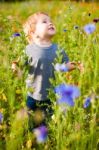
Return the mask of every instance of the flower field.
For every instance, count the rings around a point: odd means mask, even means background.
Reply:
[[[69,150],[98,150],[99,146],[99,14],[99,3],[79,3],[67,1],[57,1],[59,0],[45,1],[36,0],[34,1],[25,2],[7,3],[0,3],[0,150]],[[47,12],[52,19],[56,27],[57,32],[52,41],[56,43],[65,50],[68,55],[71,62],[75,62],[77,66],[75,70],[69,72],[67,68],[61,63],[62,56],[58,53],[54,63],[55,71],[55,79],[50,79],[53,88],[49,89],[49,94],[48,96],[51,100],[53,104],[53,108],[54,112],[51,118],[47,118],[47,126],[41,126],[33,130],[31,133],[28,128],[29,124],[29,114],[31,118],[30,124],[34,119],[36,123],[40,122],[43,118],[42,112],[38,111],[34,113],[30,111],[30,112],[27,111],[26,104],[27,89],[26,88],[25,82],[28,72],[28,67],[23,67],[24,61],[24,55],[25,47],[27,44],[23,31],[22,26],[27,17],[33,13],[38,11]],[[11,68],[13,61],[13,65],[18,61],[17,72],[13,72]],[[22,71],[22,74],[19,69],[20,67]],[[82,69],[79,69],[79,64]]]

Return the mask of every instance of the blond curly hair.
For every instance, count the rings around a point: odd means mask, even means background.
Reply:
[[[38,18],[41,14],[49,16],[47,15],[49,14],[42,12],[38,12],[36,13],[32,14],[34,15],[29,16],[25,23],[23,25],[23,29],[26,36],[27,41],[30,43],[34,42],[33,41],[33,37],[32,39],[31,33],[35,31],[35,28]]]

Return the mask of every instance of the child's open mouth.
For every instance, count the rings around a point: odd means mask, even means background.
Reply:
[[[54,30],[54,27],[49,27],[48,30]]]

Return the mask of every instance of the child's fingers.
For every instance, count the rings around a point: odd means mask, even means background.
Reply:
[[[12,63],[11,68],[14,72],[15,71],[17,70],[17,66],[16,63]]]
[[[15,61],[12,61],[12,64],[17,64],[19,62]]]
[[[84,72],[84,67],[83,63],[80,63],[79,65],[78,63],[78,67],[81,72]]]
[[[70,61],[71,65],[76,65],[78,63],[74,62],[71,62]]]
[[[81,64],[81,61],[76,62],[79,64]]]

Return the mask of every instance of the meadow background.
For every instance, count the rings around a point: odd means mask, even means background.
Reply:
[[[34,1],[17,2],[5,3],[0,3],[0,150],[29,150],[33,149],[37,150],[98,150],[99,146],[99,80],[99,22],[93,22],[94,18],[99,18],[99,3],[91,3],[64,1],[54,1],[56,0],[48,1],[42,1],[36,0]],[[22,65],[24,62],[24,56],[23,58],[25,47],[27,43],[22,29],[22,25],[28,16],[37,11],[41,11],[46,12],[50,15],[57,28],[57,33],[52,41],[57,43],[65,49],[71,61],[79,62],[83,63],[84,67],[84,72],[81,72],[77,69],[71,72],[55,72],[56,80],[51,79],[51,82],[54,87],[63,83],[70,85],[74,85],[78,87],[81,93],[79,97],[75,101],[75,105],[71,107],[67,104],[61,107],[56,105],[56,98],[54,90],[50,88],[49,96],[53,103],[53,107],[55,112],[51,120],[48,121],[48,135],[47,139],[40,143],[35,140],[35,135],[28,131],[28,117],[26,112],[24,108],[26,107],[26,94],[27,90],[25,86],[25,81],[27,74],[27,69],[22,67]],[[20,73],[16,74],[13,73],[11,67],[12,62],[18,59],[20,58],[19,66],[24,72],[23,76],[20,75]],[[84,26],[90,23],[95,24],[96,30],[91,34],[87,34],[84,30]],[[59,54],[57,62],[60,62],[61,58]],[[19,33],[21,36],[15,36],[15,33]],[[39,118],[39,114],[37,114],[35,118]]]

